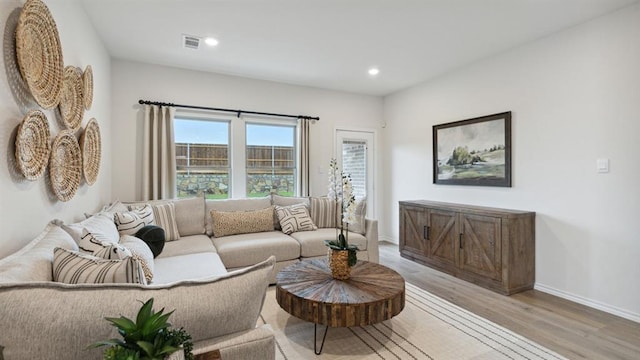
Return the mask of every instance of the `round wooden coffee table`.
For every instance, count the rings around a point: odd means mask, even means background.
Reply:
[[[314,259],[299,262],[286,267],[277,274],[276,299],[281,308],[290,314],[303,320],[314,323],[314,350],[317,355],[321,354],[328,327],[349,327],[370,325],[390,319],[401,312],[405,304],[405,282],[401,275],[389,268],[378,264],[360,260],[352,269],[350,278],[346,280],[334,280],[325,259]],[[317,350],[316,332],[318,324],[327,326],[319,350]]]

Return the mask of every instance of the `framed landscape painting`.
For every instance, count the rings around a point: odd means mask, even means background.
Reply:
[[[505,112],[496,114],[433,126],[433,184],[439,184],[486,186],[511,187],[511,112]]]

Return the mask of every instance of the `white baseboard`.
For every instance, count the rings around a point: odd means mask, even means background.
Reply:
[[[391,243],[398,244],[398,242],[397,240],[392,238],[393,237],[382,236],[378,236],[378,241],[385,241]]]
[[[587,298],[550,287],[542,284],[536,283],[534,289],[574,302],[593,308],[636,322],[640,322],[640,314],[606,304]]]

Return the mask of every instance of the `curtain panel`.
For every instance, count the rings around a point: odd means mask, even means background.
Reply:
[[[175,112],[175,107],[160,106],[154,105],[145,105],[144,112],[143,140],[142,179],[142,190],[143,200],[171,199],[176,197],[176,165],[174,131],[173,123]]]

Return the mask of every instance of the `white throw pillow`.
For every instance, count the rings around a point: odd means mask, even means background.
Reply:
[[[61,227],[70,234],[77,243],[80,243],[82,235],[84,229],[93,234],[98,234],[106,241],[117,243],[119,240],[120,235],[116,226],[114,223],[113,214],[102,212],[92,216],[89,218],[77,223],[71,224],[63,224]]]
[[[355,215],[354,213],[355,221],[349,224],[348,227],[349,231],[357,233],[364,235],[366,231],[365,223],[366,211],[366,196],[360,200],[356,202]]]
[[[84,228],[82,237],[79,244],[79,249],[84,252],[103,259],[124,259],[128,257],[133,255],[128,249],[121,245],[102,239],[99,235],[90,233]]]
[[[121,235],[133,235],[143,227],[154,223],[154,215],[151,206],[147,204],[142,207],[125,212],[120,212],[114,213],[114,219],[117,229]]]
[[[130,235],[123,235],[120,240],[119,244],[123,246],[129,250],[134,258],[138,258],[140,260],[147,282],[151,282],[153,277],[154,265],[154,259],[152,251],[146,243],[140,239]]]
[[[288,234],[301,231],[312,231],[317,229],[312,220],[308,212],[307,207],[303,204],[295,204],[297,205],[285,206],[275,206],[276,213],[283,233]]]
[[[92,283],[130,283],[147,284],[142,267],[138,259],[133,257],[129,257],[123,260],[109,260],[101,259],[91,255],[56,247],[54,250],[53,267],[53,280],[59,282],[71,284]]]

